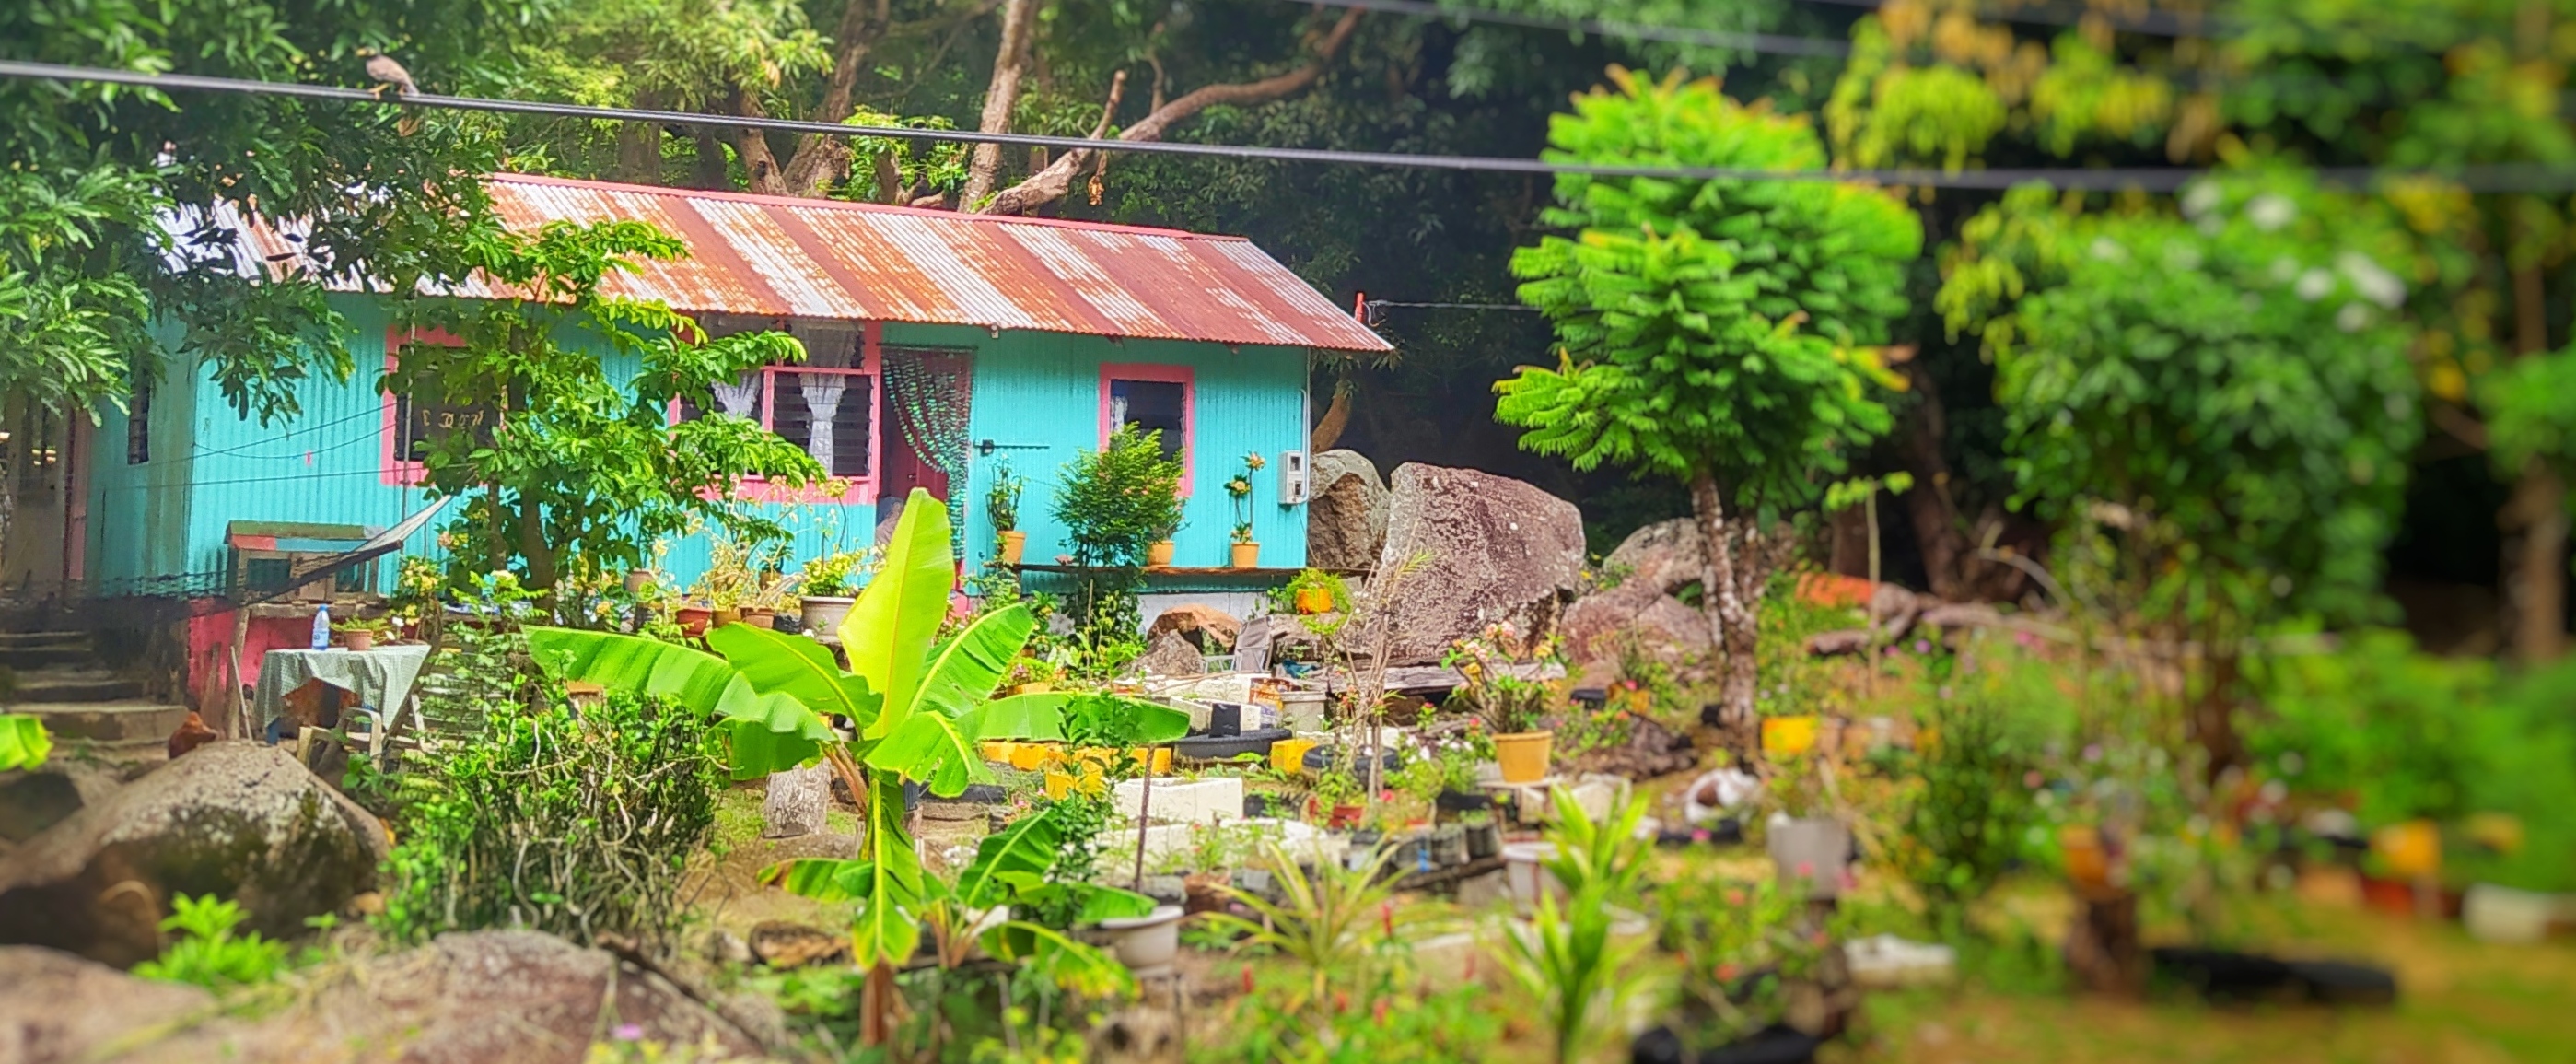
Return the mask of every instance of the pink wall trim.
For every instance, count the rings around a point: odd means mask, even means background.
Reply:
[[[1181,496],[1190,497],[1194,484],[1196,411],[1194,369],[1186,366],[1151,363],[1103,363],[1100,368],[1098,400],[1099,445],[1105,447],[1116,427],[1111,422],[1111,381],[1124,380],[1177,383],[1183,388],[1183,437],[1181,450],[1182,472],[1179,489]]]
[[[862,366],[854,370],[789,366],[764,368],[761,419],[762,428],[774,428],[776,371],[823,373],[871,377],[870,443],[869,466],[864,475],[844,478],[846,489],[836,495],[821,484],[798,488],[770,485],[764,477],[748,476],[738,479],[733,497],[751,502],[805,504],[832,503],[854,506],[873,506],[878,500],[884,433],[882,417],[884,388],[881,361],[882,322],[862,322]],[[680,418],[679,403],[673,401],[668,416],[674,425]]]
[[[380,449],[380,481],[387,485],[412,488],[421,484],[426,480],[425,464],[404,459],[396,453],[399,436],[397,428],[397,402],[393,393],[381,393],[382,427]],[[453,347],[466,346],[463,339],[436,328],[405,330],[397,326],[387,329],[383,370],[390,374],[397,369],[399,352],[408,343]]]

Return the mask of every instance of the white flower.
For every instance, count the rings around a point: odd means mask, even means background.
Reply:
[[[2257,229],[2266,232],[2274,231],[2294,220],[2297,214],[2297,207],[2291,200],[2277,194],[2265,194],[2254,199],[2247,206],[2247,218]]]
[[[2356,332],[2371,324],[2372,314],[2370,307],[2364,303],[2355,302],[2346,304],[2338,310],[2335,320],[2338,328],[2347,333]]]
[[[2222,217],[2214,214],[2201,217],[2195,224],[2198,231],[2205,236],[2215,237],[2224,232],[2225,222]]]
[[[2126,261],[2127,257],[2126,249],[2108,237],[2097,236],[2088,249],[2088,253],[2097,260],[2116,263]]]
[[[2299,275],[2300,265],[2294,258],[2284,255],[2274,260],[2270,267],[2270,275],[2277,283],[2289,283]]]
[[[2323,269],[2309,269],[2300,275],[2294,288],[2295,294],[2302,300],[2312,302],[2322,298],[2333,290],[2334,284],[2332,275]]]
[[[2183,213],[2188,217],[2196,217],[2220,207],[2224,197],[2223,191],[2214,182],[2201,182],[2193,185],[2182,197],[2181,206]]]
[[[2337,256],[2336,269],[2352,281],[2359,292],[2365,297],[2385,308],[2396,309],[2404,302],[2406,287],[2402,279],[2370,258],[2357,252],[2347,251]]]
[[[2167,268],[2179,272],[2186,272],[2198,270],[2204,258],[2198,248],[2187,244],[2176,243],[2167,247],[2164,257]]]

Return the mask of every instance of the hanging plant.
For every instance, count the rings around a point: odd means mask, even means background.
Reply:
[[[1235,519],[1231,541],[1236,544],[1250,544],[1254,542],[1252,531],[1252,473],[1264,468],[1266,462],[1259,453],[1249,453],[1244,458],[1244,470],[1225,482],[1224,488],[1232,503]]]

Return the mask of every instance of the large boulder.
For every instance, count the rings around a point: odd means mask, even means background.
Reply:
[[[1642,652],[1672,665],[1706,657],[1716,646],[1706,614],[1675,597],[1680,590],[1703,579],[1702,537],[1693,518],[1678,518],[1644,526],[1631,533],[1603,562],[1602,571],[1617,580],[1615,585],[1582,598],[1567,609],[1562,628],[1568,654],[1576,663],[1589,664],[1617,660],[1620,639],[1634,640]]]
[[[1148,675],[1170,677],[1202,675],[1206,670],[1202,651],[1178,631],[1165,631],[1148,638],[1144,654],[1136,661],[1136,667]]]
[[[397,1060],[412,1064],[478,1064],[495,1061],[579,1064],[595,1039],[652,1042],[686,1049],[692,1060],[762,1059],[765,1051],[747,1023],[727,1019],[666,978],[613,955],[534,932],[489,931],[446,935],[416,949],[311,971],[285,1008],[253,1018],[207,1008],[203,992],[153,983],[44,950],[0,950],[0,982],[14,991],[0,996],[0,1061],[104,1060],[132,1064],[221,1060],[247,1064]],[[18,972],[38,976],[43,995],[15,993]],[[36,1046],[33,1054],[9,1057],[12,1037]]]
[[[1704,562],[1703,538],[1694,519],[1685,516],[1644,526],[1633,532],[1603,560],[1603,571],[1620,576],[1620,587],[1635,585],[1650,588],[1659,594],[1672,594],[1703,578]]]
[[[1315,455],[1310,466],[1312,493],[1307,509],[1308,523],[1307,564],[1323,569],[1361,569],[1376,563],[1381,553],[1389,524],[1389,492],[1376,467],[1366,457],[1349,450],[1328,450]]]
[[[1574,505],[1523,482],[1475,470],[1408,464],[1397,468],[1392,483],[1387,536],[1373,580],[1398,581],[1390,598],[1389,663],[1401,665],[1435,662],[1451,643],[1501,621],[1528,635],[1551,633],[1582,585],[1585,541],[1580,512]]]
[[[245,927],[277,938],[302,932],[308,917],[337,911],[352,897],[371,888],[389,846],[381,823],[306,769],[283,749],[245,741],[210,744],[86,806],[0,860],[0,943],[46,945],[123,967],[157,956],[162,945],[157,925],[178,893],[227,897],[246,909]]]
[[[0,946],[0,1022],[0,1062],[7,1064],[62,1064],[89,1059],[109,1041],[133,1032],[183,1020],[192,1014],[212,1012],[213,994],[193,986],[143,980],[90,960],[39,946]]]

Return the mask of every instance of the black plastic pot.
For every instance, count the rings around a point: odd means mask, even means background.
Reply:
[[[1176,758],[1198,761],[1222,760],[1252,753],[1266,754],[1276,742],[1292,737],[1292,732],[1283,728],[1270,728],[1224,737],[1191,737],[1175,741],[1172,746]]]
[[[2383,1005],[2393,1003],[2398,989],[2393,975],[2386,970],[2359,964],[2331,961],[2286,961],[2261,955],[2190,947],[2158,947],[2150,951],[2157,976],[2182,984],[2213,1002],[2300,1001],[2338,1005]]]
[[[1457,791],[1443,790],[1434,798],[1437,810],[1448,812],[1467,812],[1493,809],[1496,805],[1495,793],[1482,790],[1470,791]]]
[[[1632,1043],[1631,1064],[1810,1064],[1822,1042],[1814,1037],[1780,1025],[1775,1025],[1740,1041],[1691,1055],[1676,1034],[1668,1028],[1657,1027],[1640,1036]]]
[[[1572,689],[1569,693],[1569,700],[1588,709],[1597,710],[1606,704],[1607,689],[1603,687],[1583,687]]]
[[[1432,829],[1429,836],[1432,863],[1440,867],[1454,867],[1468,861],[1465,830],[1461,825],[1449,824]]]
[[[1302,764],[1308,771],[1323,772],[1349,761],[1353,773],[1365,772],[1368,763],[1366,758],[1353,759],[1340,748],[1319,746],[1307,751],[1303,756]],[[1390,776],[1400,770],[1403,762],[1401,756],[1393,751],[1388,751],[1377,758],[1383,776]]]
[[[1230,738],[1242,735],[1243,708],[1240,704],[1218,702],[1211,704],[1208,735],[1215,738]]]
[[[1500,834],[1498,825],[1490,822],[1480,824],[1462,825],[1466,853],[1469,860],[1480,860],[1498,856],[1500,849]]]

